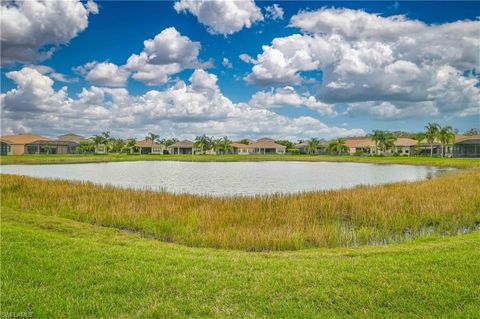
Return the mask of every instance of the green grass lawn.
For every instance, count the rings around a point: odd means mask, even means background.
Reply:
[[[231,223],[231,230],[246,236],[251,230],[253,238],[283,229],[285,234],[305,232],[313,220],[325,221],[325,216],[314,212],[330,212],[335,216],[357,220],[372,229],[380,227],[381,215],[387,221],[402,216],[402,209],[412,210],[409,218],[416,216],[417,222],[437,225],[442,219],[454,225],[466,218],[478,229],[480,160],[401,157],[272,156],[163,156],[139,155],[73,156],[51,155],[47,156],[14,156],[1,158],[2,164],[26,163],[30,164],[105,161],[144,160],[224,161],[265,160],[352,161],[447,166],[467,168],[432,180],[324,193],[313,193],[277,198],[244,200],[252,218],[239,219],[232,200],[214,200],[190,195],[178,196],[102,188],[88,184],[45,181],[3,175],[1,196],[1,317],[25,312],[35,318],[227,318],[406,318],[479,318],[480,311],[480,230],[463,235],[443,237],[436,233],[401,244],[344,248],[319,248],[294,251],[261,252],[191,247],[149,238],[153,233],[144,230],[143,237],[122,229],[125,225],[182,226],[182,223],[162,224],[162,218],[184,217],[203,226],[191,230],[225,229],[216,218]],[[144,205],[146,197],[159,200],[157,206]],[[190,219],[195,215],[208,217],[202,225],[202,219]],[[257,219],[272,224],[250,224]],[[381,197],[372,207],[371,198]],[[102,227],[98,225],[108,225],[119,228]],[[131,219],[121,219],[129,214]]]
[[[476,318],[480,313],[480,231],[460,236],[418,240],[407,244],[380,246],[366,246],[357,248],[313,249],[293,252],[257,253],[199,248],[191,248],[140,237],[114,229],[95,226],[55,217],[26,213],[3,207],[2,212],[1,270],[2,312],[32,312],[34,318],[180,318],[184,317],[223,318],[227,317],[296,318],[322,317],[329,318],[361,317],[366,318],[428,318],[449,317]]]
[[[421,165],[448,166],[463,167],[480,166],[480,159],[462,159],[419,157],[409,157],[405,156],[401,157],[349,156],[321,155],[140,155],[114,154],[98,155],[88,154],[86,155],[30,155],[2,156],[0,159],[0,164],[41,164],[80,163],[103,162],[126,161],[170,160],[181,161],[324,161],[347,162],[361,162],[385,164],[391,163]]]

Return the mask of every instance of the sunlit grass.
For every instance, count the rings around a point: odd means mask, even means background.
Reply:
[[[459,236],[421,239],[406,244],[375,247],[367,246],[353,248],[313,249],[290,252],[271,252],[257,253],[237,251],[191,248],[136,236],[110,228],[99,227],[60,218],[3,208],[1,228],[1,313],[22,312],[31,313],[31,318],[386,318],[477,318],[480,311],[479,295],[480,291],[480,231]]]
[[[85,154],[87,155],[32,155],[0,156],[0,164],[42,164],[81,163],[104,162],[127,161],[166,161],[170,160],[179,161],[198,161],[227,162],[250,161],[313,161],[346,162],[359,162],[384,164],[392,164],[396,163],[400,164],[450,166],[461,167],[480,166],[480,159],[420,157],[412,156],[395,157],[355,156],[315,155],[148,155],[107,154],[101,155]]]
[[[191,246],[247,250],[251,251],[274,250],[293,250],[312,247],[329,247],[392,243],[405,241],[421,235],[437,234],[446,235],[470,230],[480,225],[480,168],[471,168],[466,170],[419,182],[406,182],[374,187],[362,187],[346,190],[257,197],[218,198],[192,195],[180,195],[97,186],[87,183],[46,180],[18,176],[2,175],[1,185],[2,205],[15,209],[64,217],[88,223],[124,229],[169,242],[174,242]]]

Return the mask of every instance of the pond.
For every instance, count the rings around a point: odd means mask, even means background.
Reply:
[[[120,162],[77,164],[19,165],[5,165],[0,168],[2,173],[47,178],[81,181],[89,181],[97,184],[139,189],[145,189],[175,193],[184,193],[220,196],[245,195],[256,195],[278,193],[295,193],[309,191],[330,190],[354,187],[360,185],[375,185],[403,181],[415,181],[430,178],[445,170],[434,167],[407,165],[324,162],[300,162],[278,161],[243,162],[190,162],[168,161],[137,161],[135,162]]]

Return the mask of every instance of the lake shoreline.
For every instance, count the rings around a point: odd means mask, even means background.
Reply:
[[[64,180],[77,181],[143,191],[147,190],[177,194],[189,194],[201,196],[224,197],[262,196],[286,194],[296,195],[312,192],[349,189],[362,186],[376,186],[401,182],[412,182],[435,178],[443,173],[455,170],[454,168],[403,164],[383,164],[356,162],[310,161],[277,161],[222,162],[151,161],[85,163],[65,163],[64,165],[38,164],[34,166],[21,164],[4,166],[1,170],[4,174],[20,175],[53,180]]]
[[[171,161],[194,162],[246,162],[269,161],[290,161],[313,162],[344,162],[382,164],[401,164],[464,168],[475,166],[480,166],[480,159],[472,158],[447,158],[407,156],[392,156],[388,157],[378,156],[355,156],[347,155],[343,156],[333,155],[153,155],[149,154],[145,155],[137,155],[117,154],[95,155],[91,154],[83,155],[55,155],[32,155],[0,156],[0,166],[14,164],[23,164],[27,165],[44,164],[70,164],[93,163],[118,162],[143,161]]]

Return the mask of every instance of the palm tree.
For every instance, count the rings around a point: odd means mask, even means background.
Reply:
[[[430,145],[430,156],[433,157],[433,144],[435,140],[436,139],[440,129],[440,126],[436,123],[428,123],[425,127],[426,132],[425,133],[425,137],[427,141]]]
[[[159,142],[167,147],[176,143],[180,141],[176,138],[165,138],[159,141]]]
[[[450,126],[446,126],[442,128],[438,132],[437,136],[442,145],[442,157],[445,157],[445,149],[446,145],[455,143],[455,135],[452,127]]]
[[[320,144],[320,142],[319,140],[315,138],[311,138],[307,143],[307,153],[309,154],[313,154],[315,153],[317,149]]]
[[[102,134],[100,135],[95,135],[90,139],[92,140],[94,145],[94,149],[95,149],[100,145],[105,145],[105,148],[107,148],[107,142],[106,137]]]
[[[383,152],[387,152],[388,150],[396,148],[395,147],[395,141],[397,140],[397,136],[394,133],[390,132],[384,132],[382,140],[380,142],[380,146]]]
[[[425,133],[419,132],[421,133],[416,133],[413,137],[413,138],[416,142],[415,150],[417,155],[420,153],[420,146],[421,142],[426,138]]]
[[[327,150],[331,152],[334,152],[338,154],[345,153],[347,153],[349,149],[346,144],[346,139],[342,138],[340,138],[330,142],[327,147]]]
[[[149,132],[146,137],[145,139],[146,141],[151,140],[152,142],[153,143],[159,139],[160,137],[160,135],[152,133],[153,132]]]
[[[199,136],[198,135],[195,139],[194,147],[199,148],[202,154],[213,147],[213,139],[209,137],[204,134],[205,135]]]
[[[91,140],[87,140],[83,141],[80,141],[78,147],[77,145],[76,151],[83,154],[87,152],[90,152],[94,150],[95,146],[94,142]]]
[[[225,136],[225,137],[217,139],[213,141],[213,145],[214,149],[217,154],[221,151],[220,150],[225,154],[231,153],[233,148],[232,147],[232,141],[228,139],[229,138]]]
[[[385,132],[381,130],[374,130],[372,136],[371,134],[370,139],[374,142],[375,146],[375,152],[376,156],[378,154],[379,144],[380,143],[384,140],[385,136]]]
[[[117,139],[112,139],[111,144],[112,151],[117,152],[115,153],[120,153],[124,148],[125,144],[124,140],[120,138],[115,138]]]
[[[131,153],[136,151],[135,149],[137,142],[135,138],[132,138],[128,140],[124,148]]]

